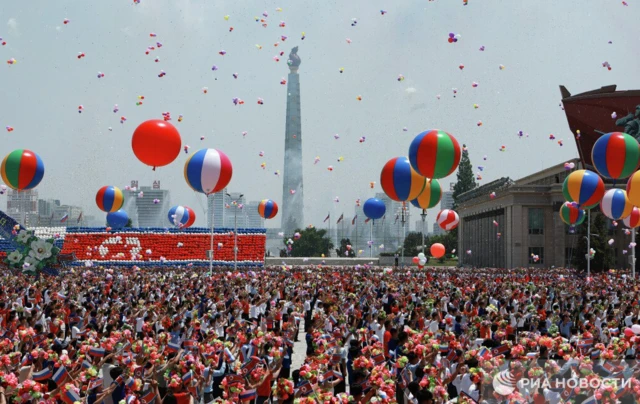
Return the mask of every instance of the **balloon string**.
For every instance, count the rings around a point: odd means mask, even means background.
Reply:
[[[152,170],[152,171],[156,171],[156,167],[154,166]]]

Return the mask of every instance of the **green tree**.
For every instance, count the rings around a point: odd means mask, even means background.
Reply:
[[[351,245],[351,242],[349,238],[344,238],[340,240],[340,244],[339,248],[335,249],[336,253],[338,257],[355,257],[355,252],[352,248],[348,248],[346,247]]]
[[[453,196],[454,204],[454,211],[457,207],[458,203],[458,199],[460,195],[477,187],[477,184],[473,172],[473,168],[469,158],[468,152],[466,149],[466,145],[463,144],[463,149],[457,172],[457,180],[454,186]]]
[[[596,251],[594,256],[591,261],[591,271],[597,272],[606,271],[614,266],[614,261],[613,252],[607,241],[609,239],[607,219],[603,214],[592,210],[591,215],[591,248]],[[585,256],[587,253],[587,236],[588,224],[586,219],[584,223],[578,226],[578,233],[579,237],[574,256],[573,263],[576,268],[582,270],[587,270],[587,260]]]
[[[435,236],[430,236],[428,244],[425,240],[425,243],[429,246],[435,243],[439,243],[444,245],[446,252],[445,256],[450,257],[454,255],[453,251],[457,248],[457,239],[454,233],[451,231],[444,234]]]
[[[124,227],[127,228],[131,228],[133,227],[133,223],[131,218],[130,217]]]
[[[297,240],[295,240],[293,235],[284,239],[285,251],[288,239],[294,240],[292,246],[289,256],[294,257],[319,257],[323,254],[329,257],[329,253],[334,246],[325,229],[318,229],[314,227],[303,229],[305,230],[296,229],[294,233],[297,232],[302,236]]]
[[[417,256],[419,252],[422,252],[420,248],[422,241],[422,232],[409,232],[406,236],[404,242],[404,255],[410,257]],[[429,238],[425,235],[425,244],[429,246]]]

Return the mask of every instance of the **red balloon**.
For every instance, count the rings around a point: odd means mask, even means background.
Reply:
[[[162,120],[148,120],[139,125],[134,132],[132,139],[132,147],[135,155],[141,162],[154,168],[167,165],[174,161],[180,153],[181,149],[181,138],[177,129],[169,122]]]
[[[440,243],[435,243],[431,245],[430,249],[431,255],[435,258],[439,258],[443,257],[446,251],[444,245]]]
[[[415,256],[417,257],[413,257],[412,260],[412,261],[414,264],[418,264],[419,262],[419,257]]]
[[[448,42],[451,43],[455,42],[454,41],[454,39],[452,38],[448,38]]]

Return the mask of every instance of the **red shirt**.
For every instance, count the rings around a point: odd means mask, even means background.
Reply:
[[[191,396],[190,393],[186,392],[182,392],[180,393],[175,393],[174,396],[176,400],[177,404],[189,404]]]
[[[391,334],[389,330],[386,330],[383,337],[384,347],[385,358],[389,358],[388,348],[388,344],[391,338]]]
[[[257,389],[257,393],[259,397],[268,397],[270,396],[272,391],[271,388],[272,375],[270,371],[267,376],[263,382]]]

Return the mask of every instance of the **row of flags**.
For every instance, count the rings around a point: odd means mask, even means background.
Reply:
[[[341,214],[336,223],[337,224],[339,224],[344,218],[344,214]],[[351,222],[352,225],[355,225],[358,215],[356,214],[353,218]],[[394,224],[396,224],[399,219],[400,215],[398,213],[395,218]],[[330,212],[324,220],[323,223],[327,222],[330,218]],[[368,223],[370,220],[370,218],[366,218],[364,223]],[[383,216],[382,220],[384,223],[386,216],[387,215]]]

